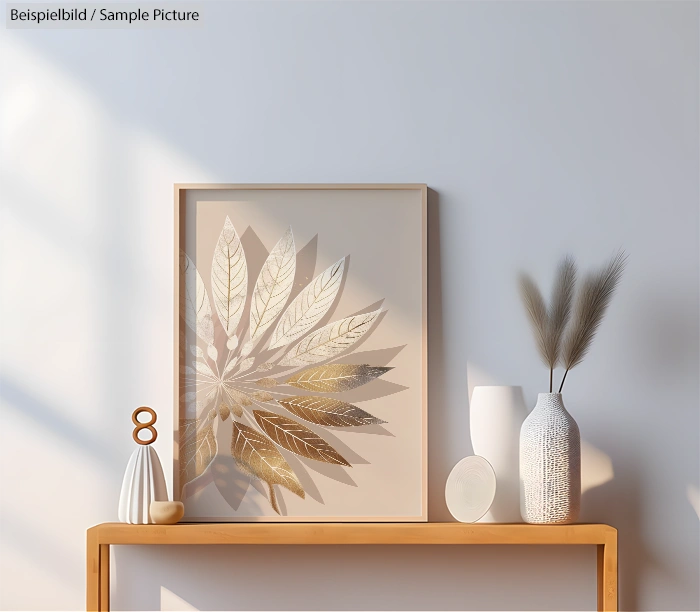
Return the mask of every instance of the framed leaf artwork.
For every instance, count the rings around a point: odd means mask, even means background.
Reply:
[[[185,521],[427,521],[427,461],[426,185],[176,185],[175,190],[175,359],[174,496],[185,503]]]

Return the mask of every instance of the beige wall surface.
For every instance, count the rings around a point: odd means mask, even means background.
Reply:
[[[614,524],[620,534],[620,603],[623,610],[698,610],[699,554],[699,246],[698,4],[690,2],[201,2],[204,20],[199,28],[165,30],[0,30],[2,64],[0,302],[2,425],[0,429],[0,607],[10,610],[76,610],[84,606],[85,528],[115,518],[121,480],[132,446],[130,412],[142,404],[156,408],[160,432],[172,431],[173,184],[181,182],[420,182],[429,184],[429,519],[449,521],[443,485],[453,464],[470,453],[469,394],[475,384],[521,384],[530,407],[546,383],[517,294],[516,275],[524,267],[547,289],[558,258],[570,251],[587,270],[623,246],[630,254],[630,266],[589,356],[567,379],[566,401],[589,448],[581,520]],[[116,548],[113,566],[113,609],[340,610],[351,609],[594,610],[595,551],[583,549],[522,547]],[[165,466],[171,463],[172,439],[161,434],[155,445]],[[335,246],[323,243],[323,257],[335,257]]]

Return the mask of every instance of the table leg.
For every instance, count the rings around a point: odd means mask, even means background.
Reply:
[[[98,612],[100,609],[100,578],[101,550],[99,545],[96,531],[89,529],[87,533],[87,557],[86,594],[86,610],[89,612]]]
[[[100,612],[109,612],[110,608],[110,545],[100,544],[100,601]]]
[[[617,539],[616,534],[605,543],[597,546],[597,562],[598,574],[597,578],[598,590],[598,594],[597,609],[602,612],[617,612],[618,608],[618,569],[617,546]]]

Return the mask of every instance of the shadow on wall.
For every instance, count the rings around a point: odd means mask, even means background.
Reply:
[[[469,427],[469,415],[466,405],[464,410],[449,411],[445,403],[448,380],[445,359],[445,339],[443,325],[443,293],[440,218],[440,196],[435,190],[428,188],[428,289],[429,301],[428,332],[428,477],[428,516],[430,521],[453,521],[445,502],[445,484],[452,467],[462,458],[472,454]],[[462,385],[466,395],[467,383],[467,373],[465,364]]]
[[[688,485],[686,491],[686,495],[689,502],[700,520],[700,491],[697,486],[692,485]]]
[[[620,610],[639,610],[640,588],[644,574],[652,569],[663,570],[644,539],[641,492],[642,478],[638,471],[639,462],[637,457],[626,454],[624,458],[615,462],[615,469],[613,474],[613,461],[610,456],[586,442],[582,441],[582,497],[580,522],[608,523],[618,529],[619,549],[618,553],[620,573],[619,588]],[[610,452],[615,458],[615,449],[611,447]]]
[[[562,547],[561,553],[578,568],[575,582],[553,581],[544,588],[536,588],[538,571],[552,566],[553,555],[550,547],[524,546],[375,546],[344,546],[341,551],[327,546],[172,546],[164,556],[156,547],[115,547],[115,564],[120,573],[112,592],[112,608],[124,610],[396,610],[566,610],[595,609],[595,552],[593,547]],[[502,571],[504,560],[519,571],[509,572],[507,584],[497,590],[484,586]]]

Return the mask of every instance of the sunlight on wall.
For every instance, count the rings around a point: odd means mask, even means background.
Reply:
[[[161,598],[161,605],[160,610],[163,611],[174,612],[195,611],[199,610],[175,594],[164,586],[161,586],[160,596]]]
[[[4,488],[22,494],[1,496],[3,608],[80,609],[84,603],[84,530],[94,523],[115,519],[119,484],[132,447],[130,413],[138,405],[149,404],[158,407],[160,439],[156,443],[164,466],[171,462],[171,325],[162,322],[172,318],[172,183],[183,180],[212,181],[213,177],[154,138],[125,124],[76,80],[6,32],[0,43],[3,89],[0,111],[0,134],[3,195],[0,271],[5,288],[1,295],[3,424],[1,428]],[[37,579],[46,587],[35,589]]]
[[[614,472],[611,459],[609,456],[586,441],[581,439],[581,483],[582,493],[613,480],[614,476]]]
[[[98,300],[88,289],[94,281],[95,272],[87,252],[96,245],[99,230],[98,209],[94,204],[98,196],[98,140],[105,127],[105,118],[89,97],[74,84],[67,81],[6,36],[0,48],[6,62],[0,140],[3,144],[2,171],[4,198],[1,273],[7,284],[16,290],[2,294],[2,308],[8,317],[30,316],[33,325],[8,326],[4,331],[5,342],[13,347],[11,360],[8,352],[3,352],[3,370],[18,384],[30,389],[43,401],[70,400],[62,409],[64,415],[98,423],[98,413],[82,415],[82,406],[98,393],[98,382],[94,377],[73,378],[77,373],[89,371],[92,359],[90,352],[83,349],[97,333]],[[12,65],[25,66],[23,70],[8,70]],[[45,366],[60,363],[66,364],[58,368]],[[37,374],[42,384],[37,386]]]

